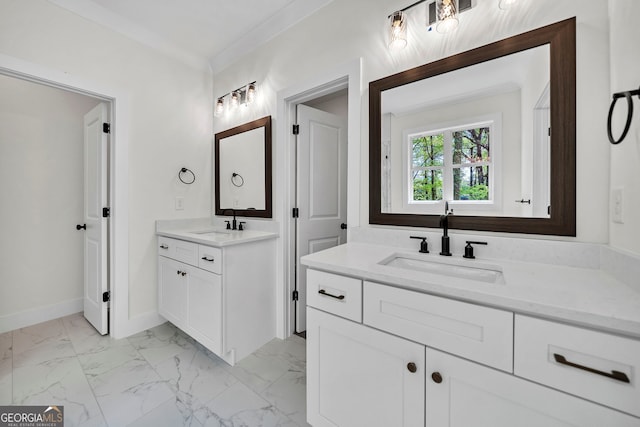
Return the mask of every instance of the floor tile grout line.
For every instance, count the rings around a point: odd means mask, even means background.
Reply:
[[[73,316],[78,317],[78,313],[62,318],[61,322],[73,349],[77,362],[82,372],[84,378],[90,390],[97,407],[99,408],[104,424],[108,426],[107,419],[105,415],[104,410],[100,404],[98,400],[92,385],[88,377],[84,367],[80,360],[79,354],[69,333],[69,329],[63,319],[67,319]]]

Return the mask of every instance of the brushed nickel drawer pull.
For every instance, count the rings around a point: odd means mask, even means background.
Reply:
[[[320,289],[318,292],[319,294],[334,298],[340,300],[342,300],[346,297],[343,295],[335,295],[328,293],[323,289]]]
[[[613,370],[609,373],[571,362],[566,360],[565,356],[555,353],[554,354],[554,358],[557,363],[586,371],[592,373],[610,378],[626,383],[631,383],[628,377],[625,373]]]

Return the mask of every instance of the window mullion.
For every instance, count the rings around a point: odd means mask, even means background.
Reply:
[[[443,196],[444,200],[449,201],[453,199],[453,169],[452,165],[453,157],[453,134],[451,130],[447,130],[443,132],[444,146],[444,159],[443,182]]]

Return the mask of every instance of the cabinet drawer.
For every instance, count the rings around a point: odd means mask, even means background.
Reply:
[[[197,266],[198,245],[194,243],[166,237],[160,236],[158,238],[158,254],[164,256],[195,266]]]
[[[520,315],[516,315],[515,327],[514,374],[538,382],[640,417],[640,389],[638,383],[640,379],[640,341],[553,322]]]
[[[513,313],[452,300],[412,291],[405,290],[365,281],[364,286],[363,320],[365,324],[387,331],[444,351],[455,354],[504,371],[512,372],[513,352]]]
[[[222,253],[221,249],[207,246],[203,245],[198,245],[198,267],[211,272],[218,274],[222,274]]]
[[[357,322],[362,322],[362,282],[361,280],[324,272],[309,269],[307,272],[307,305],[320,309]]]

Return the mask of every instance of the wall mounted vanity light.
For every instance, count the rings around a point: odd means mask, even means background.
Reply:
[[[441,33],[445,33],[453,31],[458,27],[459,21],[458,17],[459,13],[466,11],[472,8],[472,0],[419,0],[412,4],[389,15],[388,18],[389,25],[388,30],[388,45],[391,50],[398,50],[404,48],[407,44],[407,11],[423,3],[426,3],[426,27],[429,32],[434,24],[437,32]],[[499,9],[507,9],[519,1],[517,0],[499,0]]]
[[[251,104],[255,101],[257,92],[257,85],[255,80],[243,86],[217,98],[217,99],[214,111],[215,116],[220,116],[224,114],[227,109],[233,110],[241,106],[247,106]]]

